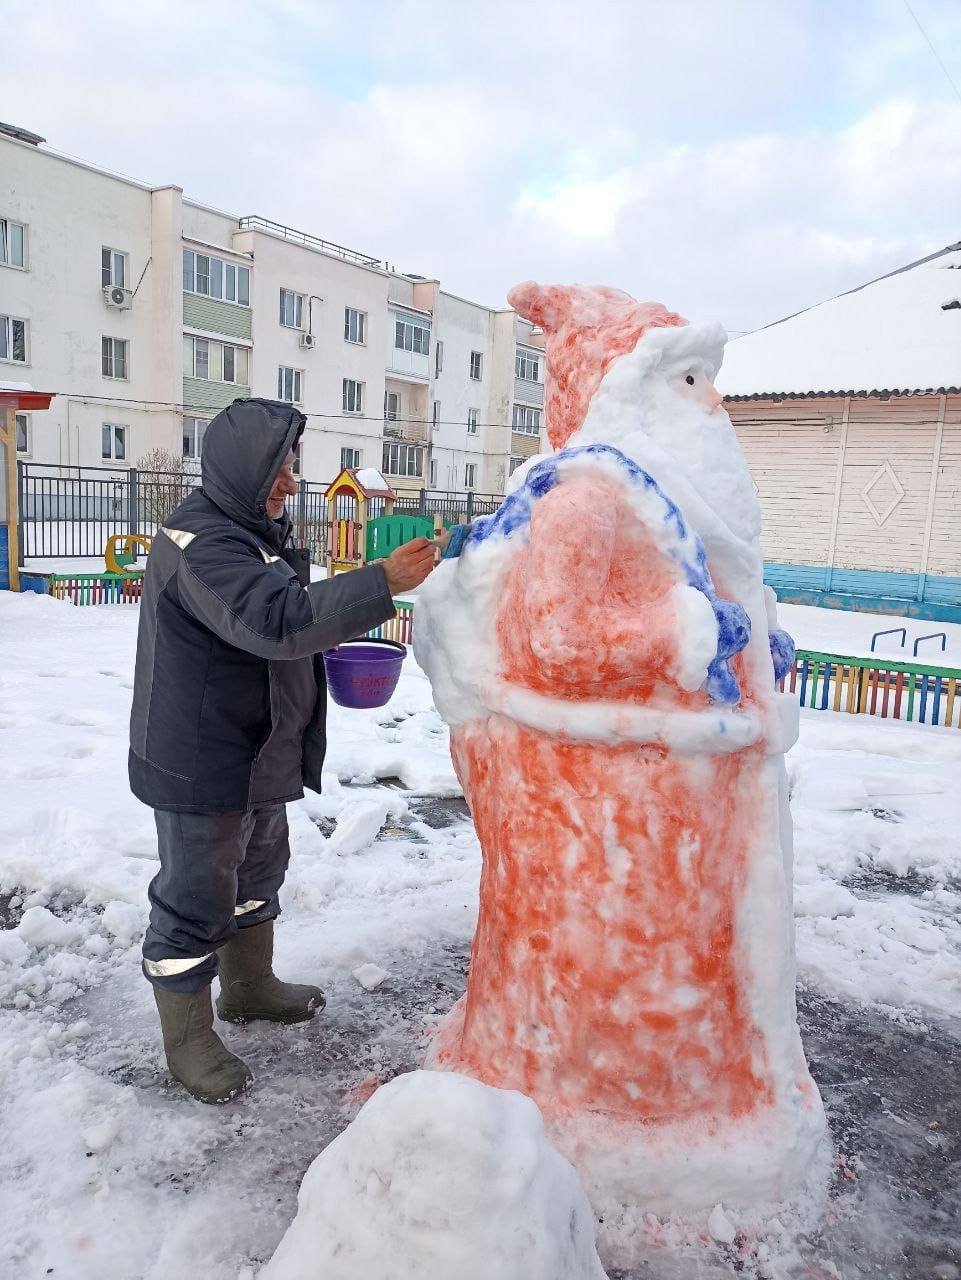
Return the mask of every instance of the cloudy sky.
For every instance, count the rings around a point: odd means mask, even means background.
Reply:
[[[511,283],[526,278],[612,283],[701,319],[720,318],[734,333],[761,325],[961,238],[961,105],[902,0],[354,0],[201,0],[140,0],[135,4],[38,0],[4,20],[0,1],[5,50],[1,117],[44,134],[50,147],[156,184],[175,182],[191,197],[238,214],[257,213],[371,253],[408,271],[437,276],[450,291],[500,306]],[[961,84],[960,0],[910,0],[955,81]]]

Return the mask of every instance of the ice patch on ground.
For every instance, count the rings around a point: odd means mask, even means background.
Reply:
[[[300,1187],[297,1215],[271,1262],[260,1272],[260,1280],[389,1280],[402,1276],[421,1276],[436,1280],[605,1280],[595,1247],[593,1214],[575,1171],[549,1144],[538,1107],[520,1093],[493,1089],[465,1076],[419,1071],[403,1075],[378,1090],[349,1127],[313,1162]]]

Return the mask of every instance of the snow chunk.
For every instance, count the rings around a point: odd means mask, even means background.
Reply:
[[[833,880],[825,879],[808,884],[798,884],[795,889],[794,912],[796,916],[815,916],[833,919],[843,916],[854,917],[857,900],[851,892]]]
[[[387,971],[372,963],[365,963],[352,971],[352,975],[359,984],[367,991],[375,991],[389,976]]]
[[[7,965],[18,968],[23,966],[26,962],[28,954],[28,948],[26,942],[12,931],[0,931],[0,965]]]
[[[80,929],[55,916],[48,908],[39,905],[28,908],[23,914],[15,932],[25,941],[35,947],[40,948],[50,946],[68,946],[80,936]]]
[[[129,946],[140,937],[144,928],[144,922],[139,908],[130,903],[116,900],[108,903],[103,914],[103,924],[120,946]]]
[[[259,1280],[389,1280],[402,1274],[447,1280],[605,1280],[596,1251],[592,1211],[574,1169],[548,1143],[539,1109],[520,1093],[498,1090],[457,1074],[418,1071],[397,1078],[378,1090],[351,1125],[314,1160],[300,1188],[297,1216]]]
[[[344,812],[338,820],[336,828],[328,840],[327,847],[331,852],[341,856],[348,856],[359,852],[368,846],[375,838],[386,821],[389,805],[387,801],[379,799],[371,799],[358,802]]]
[[[736,1229],[720,1203],[714,1206],[708,1218],[708,1230],[713,1239],[723,1244],[733,1244],[736,1236]]]

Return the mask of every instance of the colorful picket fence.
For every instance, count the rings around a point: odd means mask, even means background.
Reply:
[[[112,603],[138,603],[141,595],[143,571],[133,571],[121,576],[108,572],[84,574],[50,574],[46,577],[49,594],[55,598],[68,600],[77,605],[90,605]]]
[[[388,639],[410,646],[412,642],[414,604],[406,601],[394,601],[397,612],[396,616],[368,633],[371,638]]]
[[[948,727],[961,727],[961,670],[889,659],[861,658],[798,649],[794,666],[781,683],[780,688],[797,693],[801,706],[812,709],[861,714]]]

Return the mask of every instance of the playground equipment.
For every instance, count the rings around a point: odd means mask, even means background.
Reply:
[[[17,475],[17,414],[47,410],[53,397],[53,393],[38,392],[22,384],[0,383],[0,480],[0,587],[20,591],[19,502]]]
[[[404,644],[388,639],[365,638],[345,642],[323,653],[330,695],[338,705],[356,709],[383,707],[391,698],[398,682],[406,651]]]
[[[905,627],[897,627],[878,631],[873,634],[870,647],[870,651],[874,654],[877,641],[886,635],[897,634],[901,636],[900,648],[904,649],[907,639],[907,631]]]
[[[330,575],[363,566],[368,560],[365,530],[373,506],[375,510],[382,507],[384,515],[389,516],[393,513],[394,494],[380,473],[370,468],[358,469],[345,467],[325,492],[328,509],[327,568]]]
[[[138,549],[146,553],[150,550],[153,540],[151,536],[119,533],[112,535],[108,538],[104,553],[106,571],[115,575],[128,578],[142,577],[142,571],[129,569],[129,566],[136,562]]]
[[[945,652],[947,643],[947,634],[942,631],[937,633],[932,633],[917,638],[914,643],[913,650],[913,656],[917,657],[919,647],[924,641],[941,639],[941,652]]]
[[[369,468],[358,469],[343,470],[325,492],[328,508],[327,568],[330,575],[359,567],[387,557],[399,547],[419,537],[438,537],[445,529],[466,519],[444,521],[441,517],[407,513],[394,514],[394,493],[379,472]]]

